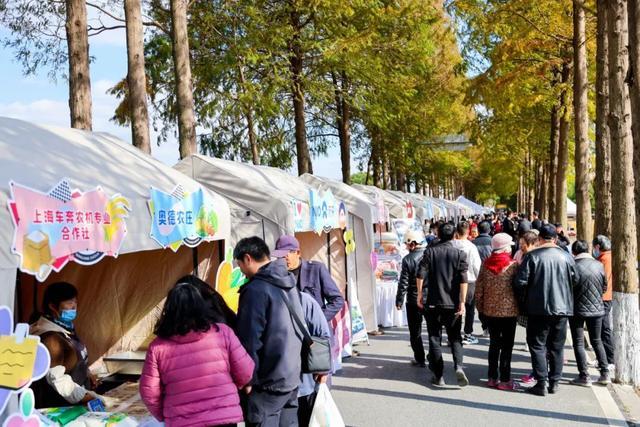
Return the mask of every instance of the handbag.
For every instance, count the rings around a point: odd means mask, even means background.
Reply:
[[[296,325],[303,335],[301,355],[302,373],[309,374],[319,374],[331,372],[331,350],[330,339],[322,337],[314,336],[310,335],[306,325],[300,318],[287,297],[282,290],[282,297]]]

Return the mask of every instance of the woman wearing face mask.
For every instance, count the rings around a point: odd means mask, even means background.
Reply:
[[[49,285],[45,292],[42,305],[42,314],[30,329],[30,334],[40,336],[42,342],[47,348],[51,357],[50,368],[46,376],[32,385],[35,395],[36,407],[41,408],[67,406],[86,403],[99,397],[104,403],[104,398],[89,390],[95,387],[96,381],[88,369],[88,357],[86,348],[77,335],[74,326],[78,305],[76,287],[63,281]]]

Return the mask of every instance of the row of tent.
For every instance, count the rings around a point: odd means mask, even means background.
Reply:
[[[79,290],[78,330],[86,342],[92,362],[107,354],[143,348],[148,341],[164,297],[175,281],[183,275],[195,273],[222,292],[237,291],[239,272],[231,265],[230,250],[242,237],[261,236],[271,248],[282,234],[294,234],[301,243],[303,257],[325,263],[349,302],[357,304],[367,332],[377,329],[375,301],[375,279],[372,262],[377,227],[389,227],[393,218],[414,219],[422,224],[434,218],[454,219],[479,213],[484,209],[467,200],[450,201],[359,185],[350,185],[311,175],[294,177],[282,170],[195,155],[170,168],[112,135],[38,125],[14,119],[0,117],[0,203],[9,209],[0,209],[0,304],[12,307],[17,321],[28,321],[41,302],[44,285],[58,280],[73,283]]]

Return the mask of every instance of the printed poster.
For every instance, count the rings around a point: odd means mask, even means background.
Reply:
[[[71,190],[67,181],[63,180],[46,194],[10,181],[11,198],[8,202],[10,212],[15,228],[12,252],[20,256],[20,271],[34,275],[40,281],[44,281],[52,271],[60,271],[70,260],[86,265],[97,263],[105,256],[117,257],[127,232],[126,219],[129,215],[130,202],[119,194],[109,196],[99,187],[89,191]]]
[[[323,232],[329,232],[333,229],[344,229],[347,224],[347,211],[345,203],[337,201],[330,190],[328,190],[322,193],[310,188],[309,193],[310,219],[309,228],[319,234]]]
[[[186,195],[178,185],[171,194],[151,187],[151,197],[148,203],[152,219],[150,236],[164,248],[170,247],[175,253],[183,243],[191,247],[195,247],[203,241],[213,241],[220,228],[220,215],[212,199],[206,196],[202,189]]]

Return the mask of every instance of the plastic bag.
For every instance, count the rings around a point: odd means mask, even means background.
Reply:
[[[313,409],[309,425],[309,427],[345,427],[345,424],[326,384],[321,384],[319,388]]]

